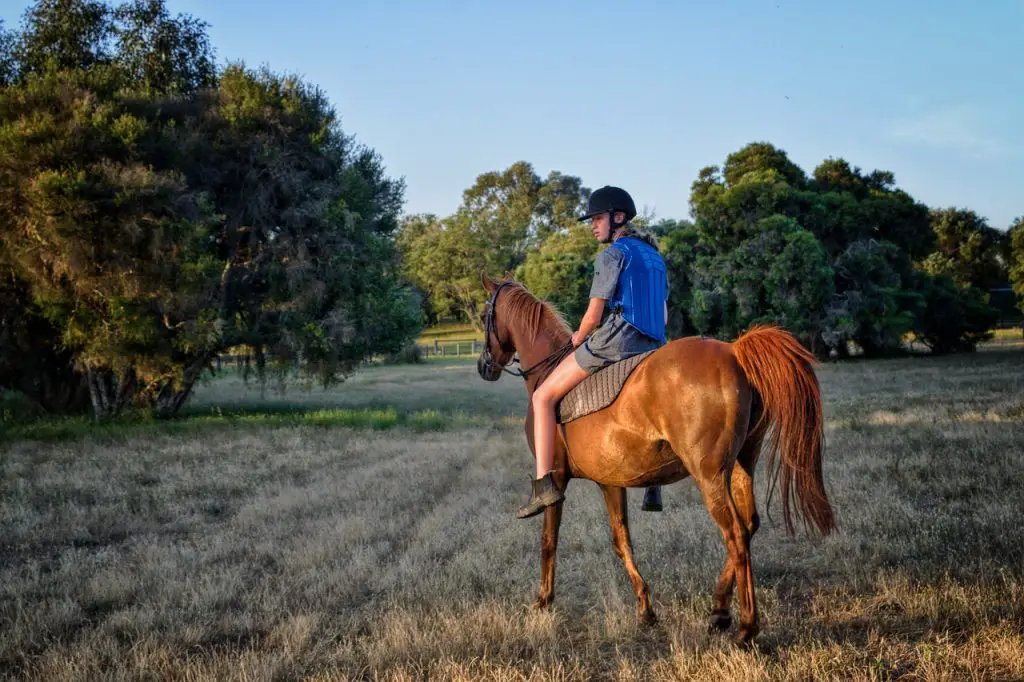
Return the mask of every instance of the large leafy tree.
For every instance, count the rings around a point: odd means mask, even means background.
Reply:
[[[921,315],[919,330],[935,328],[925,321],[942,319],[947,337],[940,339],[930,330],[931,347],[938,353],[974,346],[989,315],[981,298],[971,291],[949,292],[944,280],[920,276],[911,263],[923,259],[933,275],[952,271],[963,272],[961,288],[993,274],[994,240],[984,229],[935,229],[928,208],[897,187],[892,173],[878,170],[866,174],[843,159],[825,159],[808,178],[781,150],[760,141],[729,155],[722,169],[712,166],[703,169],[691,187],[691,210],[695,220],[695,239],[683,252],[696,255],[669,263],[674,281],[691,278],[687,315],[701,332],[731,337],[756,321],[773,321],[790,327],[821,355],[823,341],[843,355],[853,340],[870,356],[896,352]],[[939,262],[933,251],[952,255]]]
[[[859,240],[849,245],[834,261],[836,296],[829,304],[824,332],[826,340],[843,356],[847,353],[847,341],[855,341],[867,356],[891,355],[900,352],[904,336],[913,328],[915,318],[923,306],[922,296],[907,285],[911,274],[910,264],[906,254],[889,241]]]
[[[398,244],[403,256],[405,278],[427,293],[427,303],[434,319],[453,318],[476,321],[483,299],[479,292],[479,275],[481,271],[501,272],[505,262],[500,259],[501,251],[491,249],[481,233],[474,229],[472,221],[465,210],[461,210],[443,219],[430,215],[408,216],[403,220],[398,238]]]
[[[759,220],[774,215],[780,215],[798,218],[802,212],[803,193],[791,184],[776,167],[758,167],[748,163],[740,167],[747,171],[741,176],[738,168],[730,169],[729,180],[714,166],[703,169],[691,189],[691,211],[695,220],[695,228],[702,242],[715,252],[731,251],[747,240],[757,235],[760,229]]]
[[[15,58],[18,76],[85,69],[110,64],[114,59],[112,42],[114,30],[111,7],[100,0],[38,0],[25,11],[22,30],[15,42]]]
[[[538,266],[537,258],[559,260],[567,245],[574,249],[582,243],[574,234],[576,219],[590,194],[578,178],[553,171],[545,179],[538,176],[530,164],[520,161],[503,170],[484,173],[463,194],[463,203],[453,215],[440,219],[435,216],[409,216],[403,222],[399,239],[408,280],[428,293],[430,309],[440,317],[451,316],[478,323],[478,314],[485,298],[478,284],[481,270],[499,274],[519,272],[530,254],[541,249],[548,255],[533,256],[534,264],[530,268],[531,278],[547,268]],[[556,240],[549,246],[544,246],[549,239]]]
[[[893,174],[887,171],[876,170],[866,174],[843,159],[828,158],[816,167],[803,206],[804,212],[801,222],[814,232],[833,258],[843,252],[849,244],[863,240],[885,241],[894,244],[914,258],[924,257],[930,250],[934,239],[927,207],[896,186]]]
[[[991,339],[994,335],[993,328],[998,320],[999,311],[988,304],[988,296],[977,287],[962,287],[948,274],[935,275],[920,271],[915,273],[919,281],[915,289],[923,295],[924,305],[917,315],[913,326],[914,335],[935,353],[943,353],[973,351],[980,342]]]
[[[138,158],[148,127],[145,117],[134,115],[125,104],[113,103],[117,86],[89,71],[57,71],[31,79],[26,88],[5,90],[0,96],[0,154],[4,168],[0,192],[0,210],[6,226],[2,244],[44,315],[60,332],[63,346],[74,351],[79,367],[88,373],[94,406],[100,414],[121,410],[131,399],[138,379],[169,369],[159,366],[159,353],[147,354],[142,350],[166,340],[148,311],[174,298],[162,296],[147,283],[175,262],[173,247],[191,241],[212,216],[204,210],[202,197],[189,189],[181,173],[157,168]],[[168,331],[178,321],[165,320]]]
[[[814,236],[791,218],[775,215],[760,220],[758,233],[730,251],[698,256],[693,263],[698,272],[691,297],[689,314],[702,332],[712,332],[725,337],[734,337],[753,324],[771,322],[783,325],[816,351],[824,352],[819,348],[825,307],[833,292],[833,273],[824,250]]]
[[[935,235],[935,249],[922,263],[923,269],[934,275],[947,274],[960,287],[976,287],[984,291],[1006,285],[1008,274],[1003,258],[1003,234],[991,226],[972,210],[952,208],[936,209],[931,212],[932,225]]]
[[[536,248],[549,236],[569,229],[589,195],[589,190],[583,187],[579,178],[553,171],[544,179],[538,176],[531,165],[520,160],[503,171],[493,171],[479,175],[473,185],[464,191],[461,211],[469,222],[472,230],[481,236],[490,252],[488,260],[507,270],[513,270],[523,263],[529,250]]]
[[[215,84],[214,50],[206,32],[207,24],[188,15],[170,16],[162,0],[132,0],[112,10],[114,46],[117,66],[132,87],[163,93],[191,94]]]
[[[691,317],[694,297],[694,272],[698,258],[704,250],[701,245],[698,234],[691,222],[684,220],[664,219],[651,226],[650,230],[658,239],[659,249],[665,261],[667,270],[670,274],[669,279],[667,333],[673,339],[699,331]]]
[[[552,303],[572,325],[577,326],[586,311],[594,270],[594,258],[602,247],[594,238],[589,226],[578,225],[552,235],[543,242],[539,248],[529,253],[522,267],[521,280],[537,296]]]
[[[802,188],[807,181],[804,171],[791,161],[784,151],[767,142],[753,142],[728,155],[724,165],[722,174],[726,185],[731,187],[737,185],[748,175],[752,173],[757,174],[772,171],[782,181],[796,188]]]
[[[115,67],[123,86],[163,93],[192,93],[215,84],[214,52],[206,32],[207,24],[188,15],[171,16],[162,0],[132,0],[116,6],[97,0],[38,0],[26,11],[23,29],[18,36],[10,35],[11,72],[21,78],[60,71],[88,70],[97,67]]]
[[[160,2],[146,1],[107,10],[84,2],[41,2],[31,12],[22,38],[17,83],[0,92],[0,237],[4,263],[33,303],[24,313],[42,315],[86,377],[96,414],[112,414],[132,403],[153,405],[164,414],[178,409],[213,355],[238,343],[252,347],[262,368],[267,355],[287,367],[297,363],[325,382],[342,377],[371,353],[395,351],[416,332],[417,321],[398,282],[400,266],[393,243],[404,186],[387,177],[379,156],[342,132],[323,93],[298,79],[232,65],[214,80],[203,25],[186,18],[170,19]]]
[[[1019,309],[1024,313],[1024,215],[1017,218],[1009,229],[1006,240],[1009,245],[1007,250],[1008,258],[1008,273],[1013,291],[1017,298]]]
[[[89,404],[87,385],[80,372],[76,371],[74,355],[60,344],[60,331],[36,309],[26,282],[17,276],[12,268],[0,262],[0,393],[6,388],[18,391],[46,410],[60,412],[78,412],[86,410]]]

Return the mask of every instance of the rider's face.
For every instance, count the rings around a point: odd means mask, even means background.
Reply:
[[[611,214],[607,213],[602,213],[591,218],[590,222],[593,235],[598,241],[603,243],[608,241],[614,229],[611,222]],[[616,217],[622,219],[626,216],[619,212]]]

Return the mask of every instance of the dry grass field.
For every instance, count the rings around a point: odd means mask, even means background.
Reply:
[[[72,423],[9,430],[0,442],[0,677],[32,680],[593,680],[1024,680],[1024,347],[1011,337],[973,356],[827,364],[819,368],[827,414],[826,480],[841,530],[827,539],[785,536],[776,507],[768,520],[760,480],[762,527],[752,545],[763,631],[753,651],[738,650],[726,636],[706,632],[711,593],[726,554],[719,535],[690,480],[666,488],[663,514],[639,512],[640,489],[629,493],[637,565],[649,582],[660,623],[647,629],[636,626],[631,586],[611,546],[601,495],[593,483],[571,483],[562,528],[554,610],[529,612],[538,581],[540,518],[517,522],[513,511],[526,499],[531,466],[521,428],[526,395],[519,379],[485,384],[467,361],[366,369],[336,389],[262,395],[230,375],[202,386],[184,418],[168,424],[126,423],[96,430]]]

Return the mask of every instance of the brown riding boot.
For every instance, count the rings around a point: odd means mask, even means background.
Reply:
[[[529,502],[517,511],[517,518],[522,519],[531,517],[539,513],[546,507],[564,501],[564,496],[554,484],[551,471],[543,477],[532,481],[532,494]]]
[[[662,505],[661,490],[661,486],[651,486],[646,489],[641,509],[644,511],[661,512],[663,508]]]

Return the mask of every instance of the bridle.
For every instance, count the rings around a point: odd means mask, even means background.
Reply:
[[[542,367],[560,362],[573,348],[571,340],[551,353],[543,359],[530,367],[525,369],[514,370],[495,361],[490,351],[490,341],[492,333],[495,339],[501,344],[496,331],[495,320],[495,309],[498,296],[504,287],[511,286],[513,282],[504,282],[497,287],[488,299],[486,306],[484,347],[481,355],[482,368],[489,372],[500,370],[513,376],[521,377],[525,380],[533,373]],[[511,361],[519,365],[519,360],[517,356]]]

